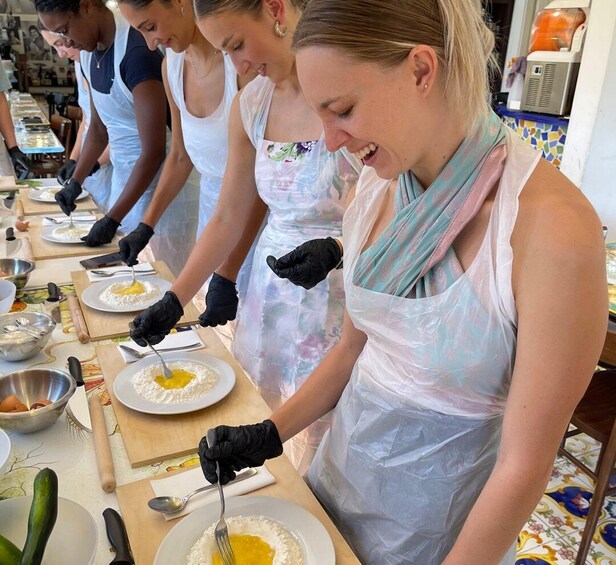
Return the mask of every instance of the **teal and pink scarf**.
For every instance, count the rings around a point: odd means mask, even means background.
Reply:
[[[463,272],[452,246],[456,237],[477,213],[501,176],[507,155],[505,127],[496,114],[491,113],[474,134],[466,138],[432,184],[426,190],[411,171],[400,174],[395,199],[394,218],[375,242],[359,256],[354,274],[354,283],[360,287],[397,296],[421,298],[441,293],[460,277]]]

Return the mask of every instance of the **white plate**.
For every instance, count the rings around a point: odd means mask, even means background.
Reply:
[[[40,234],[42,239],[51,242],[55,243],[68,244],[80,244],[85,245],[85,242],[79,238],[72,240],[68,240],[59,238],[55,235],[55,231],[59,228],[68,227],[68,220],[66,223],[48,226],[43,227]],[[80,227],[79,226],[88,228],[84,236],[89,232],[93,224],[85,224],[80,222],[75,224],[76,227]]]
[[[166,291],[172,287],[172,283],[155,275],[137,277],[137,280],[143,280],[158,286],[160,291],[158,296],[137,305],[115,306],[110,305],[104,302],[100,298],[100,294],[110,285],[120,282],[127,282],[131,280],[131,275],[110,277],[106,280],[99,281],[86,288],[81,297],[83,302],[88,306],[94,309],[105,312],[136,312],[144,310],[161,299]]]
[[[183,361],[203,365],[215,372],[218,378],[216,384],[206,393],[194,400],[178,403],[160,403],[147,400],[137,393],[131,380],[136,373],[148,366],[160,363],[159,359],[154,355],[142,359],[126,367],[117,375],[113,386],[114,394],[120,402],[129,408],[144,413],[162,415],[182,414],[199,410],[217,403],[229,394],[235,385],[235,372],[229,364],[218,358],[201,351],[190,352],[160,353],[166,362],[174,362]]]
[[[56,182],[57,186],[48,187],[44,187],[40,189],[31,189],[28,195],[30,199],[35,201],[49,203],[55,203],[56,201],[54,197],[44,197],[43,194],[48,190],[57,188],[59,189],[63,188],[58,184]],[[89,193],[84,189],[76,199],[76,201],[82,200],[88,197]]]
[[[0,480],[3,476],[5,470],[8,465],[11,451],[11,442],[9,437],[4,431],[0,429]]]
[[[238,496],[229,498],[226,502],[226,516],[251,515],[262,515],[280,523],[298,538],[304,549],[306,565],[335,565],[335,553],[332,541],[327,531],[320,521],[305,509],[286,500],[263,496]],[[216,502],[199,508],[181,520],[164,538],[155,557],[154,565],[168,565],[172,563],[184,563],[191,548],[207,529],[219,519],[220,503]]]
[[[59,498],[57,519],[46,547],[42,565],[90,565],[94,563],[97,546],[97,530],[95,522],[91,515],[85,508],[73,501],[63,498]],[[29,513],[32,501],[32,496],[22,496],[0,500],[0,533],[21,549],[26,539]]]

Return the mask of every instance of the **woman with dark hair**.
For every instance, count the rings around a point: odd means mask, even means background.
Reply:
[[[29,56],[32,60],[44,60],[50,58],[50,54],[46,47],[44,40],[39,29],[35,25],[31,25],[28,27],[27,48]]]
[[[226,52],[241,76],[256,71],[260,76],[251,81],[235,99],[231,109],[228,162],[217,207],[188,262],[169,293],[161,301],[137,316],[132,336],[139,344],[145,338],[157,344],[182,315],[182,307],[243,238],[242,234],[251,221],[263,219],[266,204],[269,209],[268,221],[258,239],[246,298],[242,305],[233,345],[233,352],[271,407],[278,407],[297,390],[326,353],[339,340],[344,304],[344,296],[340,271],[309,292],[278,279],[264,262],[269,255],[285,253],[311,237],[339,236],[346,197],[358,178],[359,161],[345,151],[329,152],[325,144],[322,125],[316,114],[307,104],[298,81],[291,41],[301,13],[301,0],[196,0],[195,11],[199,28],[213,46]],[[287,453],[301,473],[306,470],[328,425],[326,419],[321,419],[286,445]]]
[[[105,216],[96,222],[84,240],[91,247],[111,242],[118,229],[125,234],[136,228],[150,202],[167,150],[167,102],[161,72],[162,54],[158,51],[150,51],[138,31],[133,30],[119,13],[111,11],[99,0],[36,0],[35,5],[43,25],[53,34],[63,39],[68,47],[75,47],[81,51],[81,69],[89,84],[92,103],[92,115],[88,134],[72,177],[55,197],[63,211],[68,215],[75,207],[75,200],[82,190],[82,185],[108,142],[113,171]],[[163,216],[156,236],[150,243],[154,256],[165,261],[174,273],[179,271],[189,253],[186,242],[194,239],[197,219],[196,189],[183,192]]]
[[[200,454],[205,476],[214,483],[217,463],[224,483],[244,466],[257,466],[280,453],[282,443],[333,408],[332,427],[324,438],[307,477],[310,484],[363,563],[441,565],[515,563],[515,539],[544,493],[555,457],[573,411],[590,381],[605,340],[607,317],[605,259],[601,223],[581,191],[501,122],[488,105],[488,72],[495,42],[478,0],[310,0],[295,33],[298,74],[306,99],[322,119],[329,150],[351,150],[365,165],[344,219],[344,280],[347,313],[341,339],[298,392],[262,424],[236,427],[218,426],[214,448],[201,441]]]
[[[190,182],[200,184],[198,236],[212,216],[219,194],[227,158],[227,133],[230,108],[238,89],[247,82],[247,77],[238,77],[232,62],[206,40],[196,26],[192,3],[185,0],[119,0],[120,11],[130,24],[141,33],[152,51],[162,44],[166,49],[166,56],[163,62],[163,79],[171,111],[172,125],[172,145],[153,197],[140,224],[119,242],[122,258],[129,266],[136,263],[137,256],[147,245],[162,214],[185,186],[194,167],[201,177]],[[230,260],[213,275],[206,316],[221,325],[236,317],[238,299],[236,280],[240,296],[244,297],[250,271],[252,252],[246,258],[249,248],[240,247],[230,256]],[[201,290],[198,295],[199,308],[203,309],[205,294]],[[248,247],[255,233],[244,238]],[[194,247],[194,241],[187,241],[186,246]]]

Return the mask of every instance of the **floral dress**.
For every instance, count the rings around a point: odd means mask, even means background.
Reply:
[[[247,85],[241,95],[241,108],[244,127],[256,150],[255,177],[259,195],[269,208],[269,217],[257,243],[245,301],[241,307],[233,348],[233,352],[272,409],[276,408],[295,393],[340,337],[344,307],[344,292],[341,271],[334,271],[323,281],[308,291],[276,276],[266,264],[267,255],[280,257],[309,239],[340,236],[342,218],[347,194],[357,181],[360,163],[348,154],[338,151],[334,153],[327,152],[324,139],[288,143],[265,140],[264,135],[274,84],[266,77],[258,77]],[[326,420],[320,420],[285,445],[285,451],[300,472],[305,472],[328,425]]]

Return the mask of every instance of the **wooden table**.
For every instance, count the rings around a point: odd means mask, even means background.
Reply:
[[[62,212],[58,204],[55,202],[50,203],[35,201],[29,198],[30,188],[19,191],[19,197],[23,207],[23,212],[25,216],[38,215],[45,216],[43,215],[57,214]],[[92,211],[97,210],[97,206],[90,196],[75,202],[76,206],[76,211]]]
[[[147,506],[147,501],[154,496],[150,483],[151,478],[147,478],[136,482],[123,485],[116,490],[135,560],[137,565],[152,564],[159,546],[166,534],[182,519],[166,521],[163,516],[152,511]],[[223,423],[237,424],[258,422],[270,416],[271,410],[252,385],[239,365],[233,358],[212,330],[208,328],[200,332],[209,353],[219,357],[230,363],[234,369],[238,378],[237,389],[217,405],[215,410],[208,414],[204,414],[198,429],[186,431],[200,438],[209,427]],[[319,519],[326,528],[334,543],[337,565],[360,563],[333,523],[296,470],[285,455],[267,462],[267,467],[276,479],[275,483],[249,494],[269,496],[288,500],[306,509]],[[160,431],[160,426],[152,424],[151,437],[155,437]],[[157,480],[168,475],[157,475]],[[130,434],[130,430],[125,430],[123,434]]]

